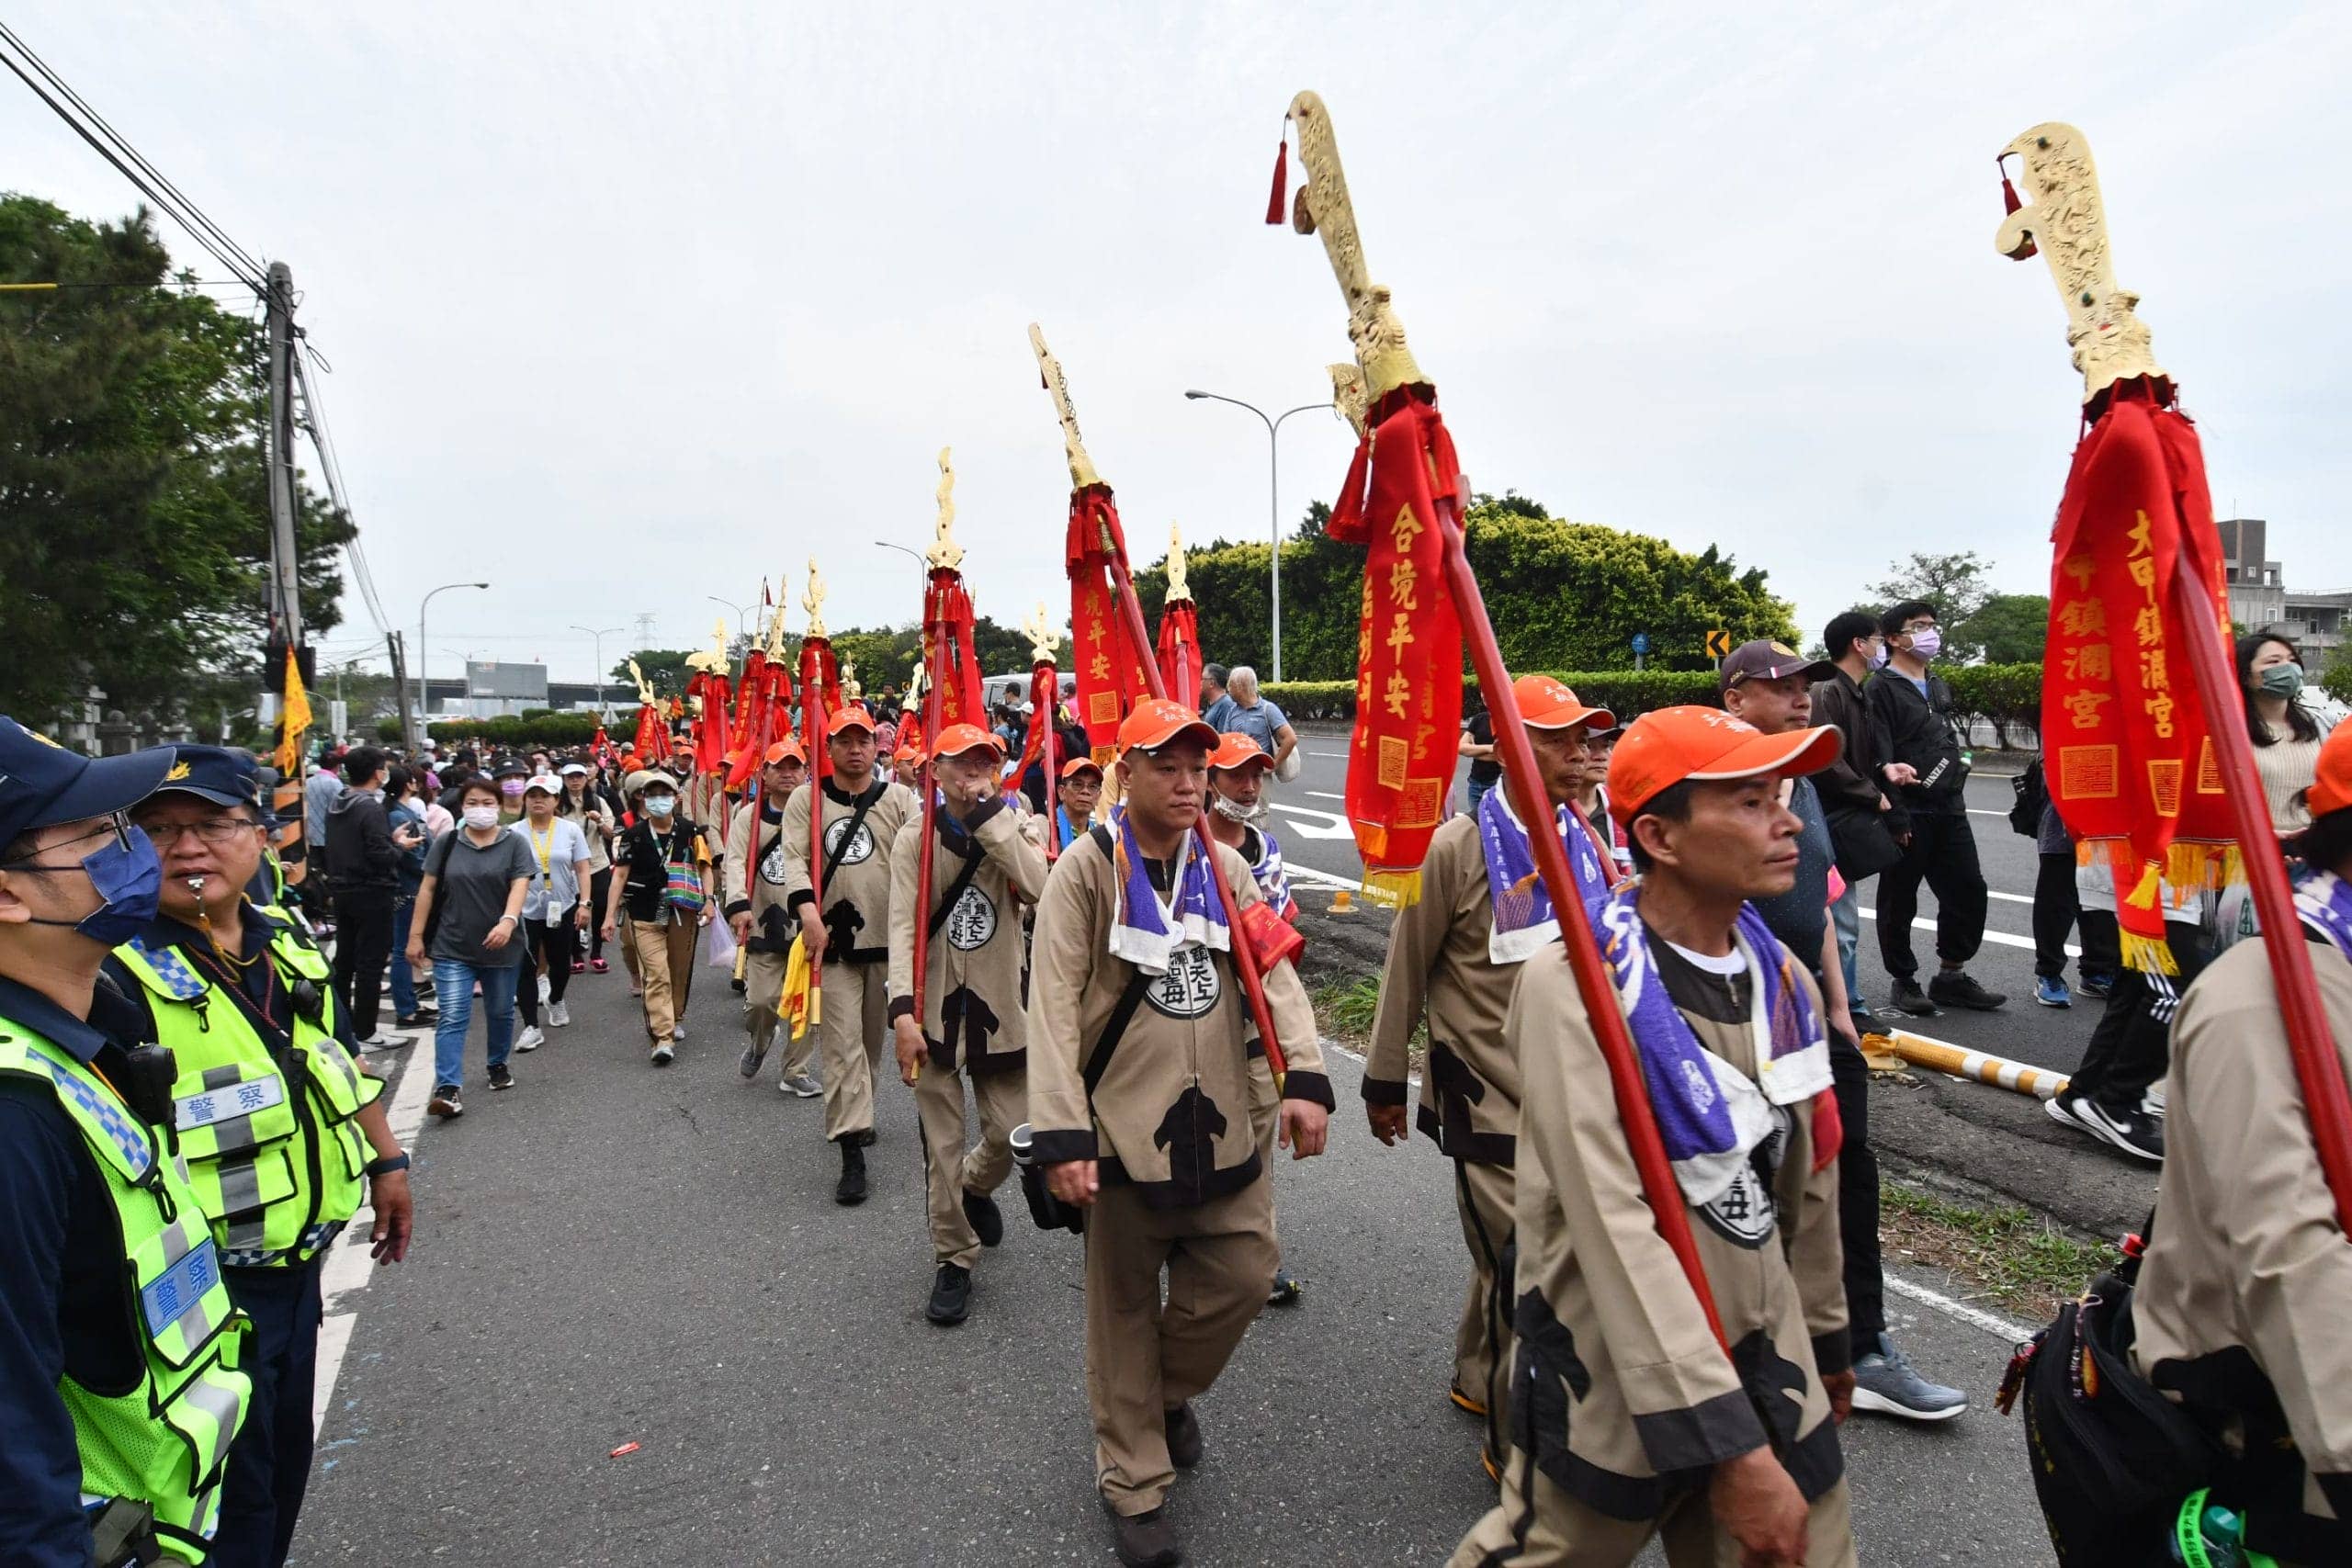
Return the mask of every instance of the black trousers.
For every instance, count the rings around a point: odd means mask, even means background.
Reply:
[[[525,924],[531,945],[531,952],[540,972],[548,976],[549,1005],[564,1001],[574,959],[578,950],[578,928],[568,911],[560,918],[552,921],[526,919]]]
[[[1901,861],[1880,874],[1877,905],[1877,932],[1883,967],[1896,979],[1915,979],[1919,966],[1911,946],[1911,924],[1918,909],[1918,889],[1924,880],[1938,899],[1936,952],[1939,959],[1955,967],[1966,964],[1981,948],[1985,925],[1988,898],[1973,830],[1964,813],[1916,813],[1911,817],[1912,837]]]
[[[2181,973],[2157,980],[2137,970],[2121,969],[2086,1046],[2083,1061],[2071,1077],[2069,1092],[2105,1107],[2121,1111],[2137,1111],[2147,1089],[2165,1076],[2169,1065],[2169,1029],[2177,997],[2203,967],[2201,933],[2198,926],[2167,921],[2166,940]]]
[[[242,1351],[240,1367],[253,1383],[250,1409],[231,1447],[223,1482],[218,1535],[206,1560],[210,1568],[278,1568],[288,1555],[309,1477],[314,1438],[312,1423],[317,1341],[322,1315],[321,1258],[304,1266],[284,1269],[226,1269],[223,1278],[233,1303],[253,1318],[253,1327]]]
[[[363,1041],[376,1035],[381,998],[381,987],[390,958],[397,893],[391,888],[345,888],[336,893],[336,951],[334,984],[339,1006],[350,1020],[354,1037]]]
[[[589,931],[589,956],[593,959],[602,958],[604,946],[603,921],[613,874],[612,867],[593,874],[591,886],[592,917]]]
[[[1880,1229],[1880,1172],[1869,1135],[1869,1068],[1860,1050],[1833,1028],[1828,1034],[1833,1091],[1842,1124],[1842,1141],[1838,1156],[1838,1219],[1843,1254],[1843,1282],[1849,1316],[1849,1333],[1855,1356],[1877,1351],[1877,1338],[1886,1328]]]
[[[2063,977],[2067,964],[2064,947],[2081,913],[2075,877],[2075,863],[2071,850],[2061,852],[2041,852],[2033,897],[2031,921],[2035,950],[2034,973],[2041,978]],[[2082,966],[2086,973],[2097,974],[2086,945]]]
[[[2112,981],[2121,971],[2120,928],[2114,911],[2086,908],[2079,910],[2077,922],[2081,951],[2077,970],[2085,977],[2104,976]]]

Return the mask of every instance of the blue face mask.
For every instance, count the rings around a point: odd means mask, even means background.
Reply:
[[[103,902],[99,908],[73,925],[77,932],[109,948],[119,945],[143,931],[158,914],[162,871],[160,858],[150,838],[138,828],[119,825],[105,845],[82,858],[79,863]],[[60,925],[67,922],[34,918],[34,923]],[[30,866],[24,869],[62,871],[66,868]]]

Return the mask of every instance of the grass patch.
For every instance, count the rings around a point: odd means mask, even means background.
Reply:
[[[1380,998],[1379,979],[1375,975],[1347,977],[1330,976],[1317,980],[1307,987],[1321,1032],[1358,1051],[1367,1051]],[[1408,1040],[1408,1070],[1418,1072],[1423,1066],[1427,1043],[1426,1021],[1417,1021]]]
[[[1892,1180],[1882,1183],[1882,1235],[1887,1252],[1932,1268],[1948,1269],[1973,1289],[1962,1299],[1997,1307],[2032,1325],[2047,1321],[2064,1301],[2073,1299],[2118,1256],[2113,1246],[2085,1242],[2022,1206],[1977,1208]]]

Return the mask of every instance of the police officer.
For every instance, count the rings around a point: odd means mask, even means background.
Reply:
[[[243,750],[180,745],[161,786],[130,814],[156,848],[163,872],[159,915],[108,959],[106,975],[143,1015],[141,1034],[172,1053],[173,1123],[219,1252],[230,1299],[254,1322],[242,1366],[254,1382],[250,1414],[230,1453],[218,1533],[209,1562],[233,1568],[284,1562],[311,1470],[315,1362],[324,1255],[367,1198],[374,1208],[373,1253],[381,1263],[398,1262],[407,1248],[412,1212],[407,1157],[390,1131],[380,1098],[383,1083],[359,1070],[325,956],[278,910],[254,903],[245,893],[265,850],[256,762]]]
[[[220,1481],[251,1389],[237,1365],[245,1325],[221,1281],[219,1255],[172,1139],[168,1058],[135,1045],[136,1017],[99,978],[106,953],[155,916],[160,871],[153,844],[121,815],[160,782],[174,760],[164,750],[92,761],[0,716],[0,1562],[33,1568],[203,1561],[218,1518]]]

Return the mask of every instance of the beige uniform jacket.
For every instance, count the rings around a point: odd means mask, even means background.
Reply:
[[[920,819],[921,808],[915,794],[901,784],[882,782],[877,775],[866,788],[874,801],[854,837],[842,843],[862,795],[851,795],[832,781],[809,782],[795,791],[785,806],[782,824],[786,908],[794,916],[812,898],[809,802],[821,793],[825,859],[834,864],[823,886],[821,918],[829,932],[826,961],[864,964],[884,964],[888,960],[890,878],[889,853],[900,829],[910,817]]]
[[[1420,898],[1395,917],[1361,1093],[1372,1104],[1402,1105],[1407,1099],[1408,1036],[1426,1011],[1430,1043],[1416,1123],[1448,1156],[1505,1167],[1513,1165],[1520,1118],[1521,1069],[1504,1040],[1504,1022],[1521,964],[1496,965],[1487,953],[1492,915],[1487,875],[1475,816],[1452,818],[1438,829],[1423,866]]]
[[[1749,1172],[1707,1208],[1684,1207],[1732,1354],[1721,1349],[1675,1257],[1654,1228],[1601,1057],[1563,948],[1556,941],[1526,962],[1506,1030],[1526,1068],[1516,1200],[1518,1353],[1510,1399],[1511,1438],[1559,1488],[1597,1511],[1623,1519],[1656,1518],[1675,1492],[1706,1485],[1712,1466],[1770,1442],[1808,1500],[1820,1496],[1842,1476],[1843,1461],[1821,1376],[1849,1366],[1834,1159],[1815,1173],[1810,1103],[1775,1110],[1782,1129],[1759,1145]],[[1702,1047],[1753,1077],[1757,1051],[1744,1009],[1720,1008],[1743,1021],[1722,1023],[1690,1005],[1684,977],[1699,974],[1658,943],[1660,970]]]
[[[934,1066],[980,1073],[1018,1068],[1023,1063],[1028,1033],[1023,986],[1025,946],[1020,903],[1035,903],[1043,892],[1047,869],[1042,852],[1022,830],[1022,815],[1001,794],[978,807],[963,833],[951,834],[944,807],[940,809],[931,890],[932,911],[948,911],[929,930],[922,1028]],[[922,828],[920,812],[900,827],[892,852],[888,987],[890,1019],[913,1012],[912,976]],[[947,896],[962,875],[967,848],[974,865],[968,881],[950,907]]]
[[[2352,1255],[2317,1160],[2264,945],[2247,941],[2224,953],[2188,989],[2175,1023],[2166,1093],[2166,1147],[2152,1239],[2136,1286],[2134,1358],[2143,1373],[2233,1447],[2275,1453],[2289,1473],[2273,1477],[2312,1520],[2352,1521]],[[2308,947],[2335,1048],[2352,1075],[2352,966],[2329,944]]]
[[[724,879],[720,887],[722,912],[729,918],[748,911],[753,917],[753,933],[746,947],[752,953],[786,953],[798,930],[788,905],[786,867],[791,858],[785,849],[781,807],[770,817],[767,803],[747,801],[734,810],[724,839]],[[757,840],[753,842],[753,818],[759,817]],[[807,833],[805,817],[800,830]]]
[[[1116,875],[1103,831],[1074,839],[1047,876],[1035,926],[1029,1014],[1029,1093],[1036,1157],[1046,1164],[1095,1158],[1102,1182],[1132,1182],[1152,1208],[1191,1207],[1244,1189],[1263,1172],[1250,1112],[1253,1090],[1271,1102],[1272,1086],[1245,993],[1227,954],[1191,944],[1177,951],[1167,975],[1148,980],[1125,1004],[1129,1017],[1089,1095],[1088,1068],[1139,970],[1107,951],[1116,904]],[[1282,1097],[1332,1107],[1313,1012],[1294,965],[1281,963],[1261,979],[1288,1067]],[[1249,867],[1232,849],[1216,845],[1216,864],[1241,908],[1261,901]]]

